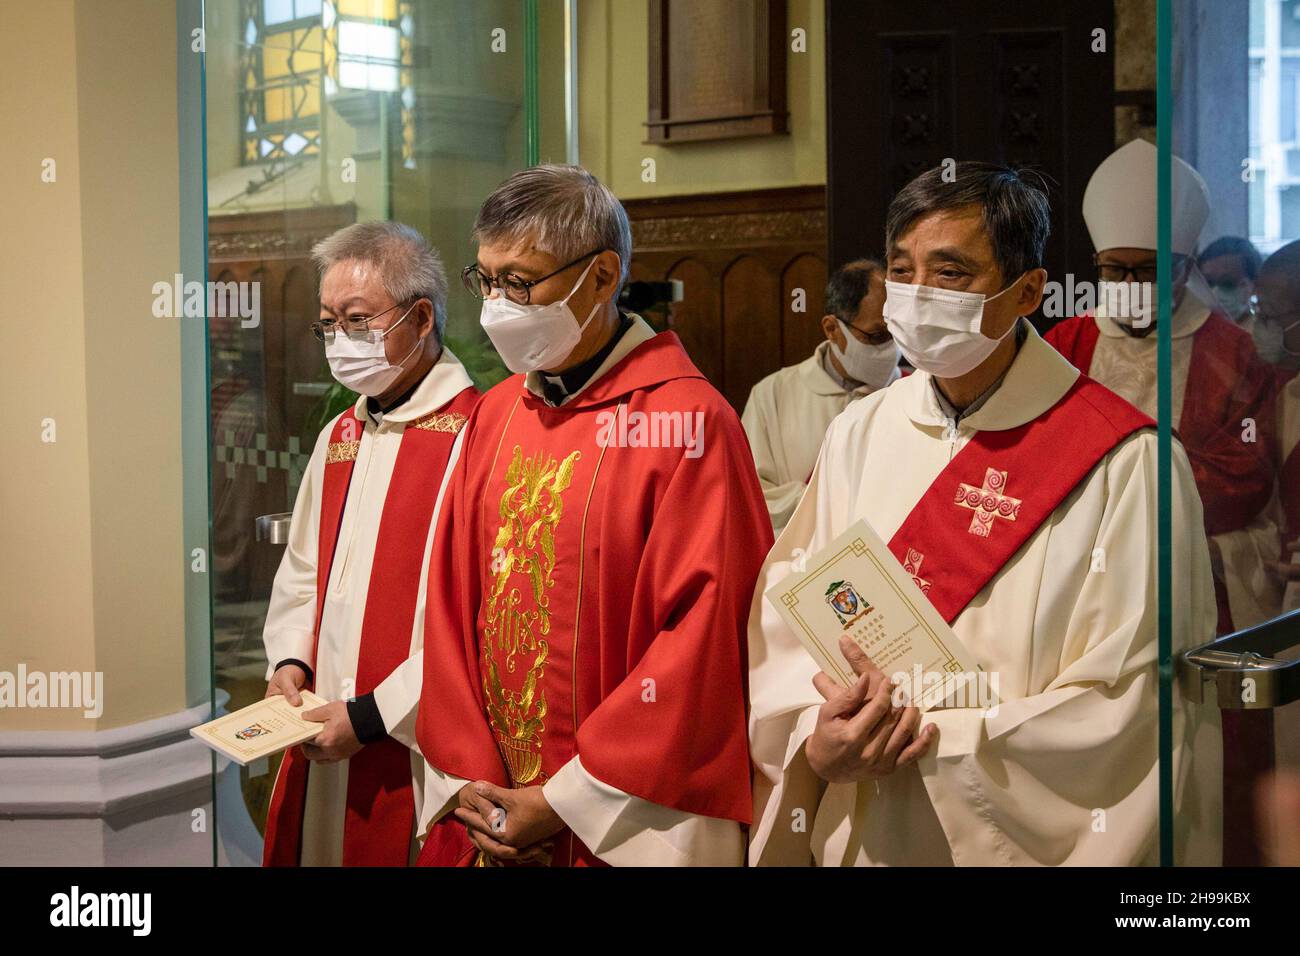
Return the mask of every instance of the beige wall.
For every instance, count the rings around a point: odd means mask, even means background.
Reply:
[[[726,141],[658,146],[645,143],[648,102],[648,5],[642,0],[581,0],[579,10],[580,160],[622,199],[826,183],[824,32],[824,8],[821,0],[789,0],[786,43],[789,50],[789,31],[802,26],[807,32],[807,53],[787,52],[789,134]],[[642,160],[655,159],[657,182],[642,182]]]
[[[151,285],[178,271],[175,15],[171,5],[147,0],[46,0],[38,4],[4,3],[0,10],[0,122],[7,138],[0,165],[5,191],[5,228],[0,231],[0,299],[11,307],[11,333],[0,355],[0,382],[11,419],[0,514],[0,670],[104,671],[105,713],[95,724],[71,710],[0,710],[0,730],[104,728],[170,713],[185,707],[183,585],[189,562],[181,531],[179,320],[153,318]],[[41,162],[56,160],[57,181],[41,182]],[[55,419],[57,441],[42,442],[44,418]]]

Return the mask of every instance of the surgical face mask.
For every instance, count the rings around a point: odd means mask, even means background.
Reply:
[[[1275,322],[1257,319],[1251,330],[1258,354],[1266,362],[1276,365],[1281,365],[1300,357],[1300,353],[1291,352],[1285,345],[1285,335],[1300,323],[1296,322],[1283,326]]]
[[[566,303],[583,283],[594,262],[593,258],[564,299],[544,305],[516,303],[499,294],[483,301],[480,322],[506,366],[515,373],[554,369],[573,351],[601,303],[595,303],[581,326]]]
[[[414,302],[405,314],[385,331],[371,330],[361,337],[352,338],[340,331],[336,331],[331,342],[326,343],[325,352],[333,375],[340,384],[364,396],[375,397],[387,391],[400,376],[405,362],[424,343],[422,337],[400,362],[395,365],[389,363],[386,356],[384,340],[410,313],[414,306]]]
[[[993,339],[981,334],[985,303],[999,297],[1018,283],[1018,279],[994,296],[886,281],[887,296],[884,311],[886,323],[901,353],[914,367],[940,378],[955,378],[970,372],[988,358],[1017,323],[1013,322],[999,338]]]
[[[1249,286],[1241,285],[1234,283],[1218,284],[1211,286],[1215,298],[1227,316],[1235,321],[1240,321],[1248,311],[1250,302],[1251,292]]]
[[[875,389],[881,388],[889,382],[897,365],[899,352],[898,347],[892,340],[876,345],[861,342],[846,323],[836,317],[845,326],[842,330],[846,346],[842,349],[832,341],[831,347],[837,360],[849,378]]]

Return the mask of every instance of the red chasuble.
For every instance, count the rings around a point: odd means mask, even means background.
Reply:
[[[950,624],[1097,464],[1124,439],[1141,428],[1154,427],[1155,422],[1107,388],[1081,374],[1063,397],[1037,418],[1014,429],[978,431],[939,474],[889,542],[889,548],[946,621]],[[1023,500],[1007,494],[1007,475],[1015,475],[1019,487],[1033,488],[1033,495]]]
[[[685,812],[748,823],[752,812],[746,718],[746,624],[754,583],[773,536],[752,457],[737,415],[689,360],[676,335],[664,332],[643,343],[566,405],[552,408],[512,377],[485,394],[474,413],[444,508],[430,569],[426,623],[425,674],[418,726],[419,745],[432,766],[453,776],[517,787],[541,785],[577,754],[591,776],[630,795]],[[463,827],[448,813],[426,842],[420,863],[446,866],[475,859]],[[598,858],[566,829],[556,836],[553,865],[598,865]]]
[[[1274,380],[1258,357],[1251,336],[1219,313],[1212,313],[1195,333],[1181,415],[1176,429],[1187,453],[1202,502],[1207,535],[1214,535],[1244,528],[1266,507],[1273,491]],[[1095,318],[1086,314],[1061,321],[1043,336],[1078,369],[1088,372],[1100,334]],[[1216,580],[1220,634],[1233,630],[1224,584]],[[1254,443],[1242,441],[1245,419],[1256,422],[1256,439]]]
[[[1189,458],[1204,508],[1207,534],[1213,535],[1242,528],[1253,520],[1267,504],[1272,491],[1270,455],[1273,440],[1272,377],[1257,356],[1251,336],[1218,313],[1212,313],[1195,333],[1181,416],[1176,428]],[[1100,333],[1094,317],[1086,315],[1068,319],[1051,328],[1043,337],[1081,371],[1088,372]],[[1256,442],[1242,441],[1244,419],[1257,422]]]
[[[468,387],[435,412],[404,427],[379,526],[360,642],[355,691],[358,696],[370,693],[408,657],[424,551],[437,493],[455,440],[473,408],[478,392]],[[349,759],[342,864],[407,866],[414,819],[410,749],[390,736],[367,745]],[[319,530],[316,636],[319,640],[320,617],[363,425],[350,408],[334,424],[324,470]],[[269,807],[263,862],[264,866],[294,866],[299,864],[309,762],[298,746],[286,752]]]

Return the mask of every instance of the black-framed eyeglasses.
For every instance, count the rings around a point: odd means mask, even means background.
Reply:
[[[350,340],[363,340],[371,330],[369,323],[400,307],[405,303],[398,303],[374,315],[357,314],[345,316],[342,322],[335,320],[319,320],[312,323],[310,327],[313,334],[320,342],[331,345],[340,326]]]
[[[1154,284],[1157,280],[1157,265],[1154,261],[1133,266],[1101,262],[1095,254],[1093,260],[1099,277],[1102,281],[1117,282],[1135,281]],[[1185,266],[1188,256],[1174,255],[1172,261],[1172,269],[1175,274]]]
[[[848,332],[864,345],[875,346],[880,346],[893,339],[887,330],[881,330],[881,333],[869,333],[853,325],[838,314],[834,317],[843,325]]]
[[[525,305],[530,303],[531,289],[541,283],[604,251],[602,247],[582,255],[548,274],[539,278],[529,280],[512,273],[503,273],[497,276],[490,276],[482,272],[476,263],[465,267],[461,273],[462,283],[470,293],[481,299],[487,299],[491,294],[493,288],[499,288],[507,299],[518,304]]]

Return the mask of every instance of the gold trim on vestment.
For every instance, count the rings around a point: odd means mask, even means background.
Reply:
[[[330,464],[351,461],[357,458],[360,442],[361,441],[330,442],[327,447],[326,464]]]
[[[458,434],[469,418],[465,414],[453,412],[446,413],[434,413],[410,422],[408,426],[424,430],[454,434]]]

